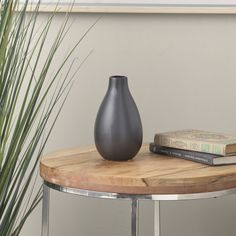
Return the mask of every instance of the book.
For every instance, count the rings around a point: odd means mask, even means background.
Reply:
[[[231,155],[227,156],[223,156],[212,154],[185,150],[173,148],[166,147],[160,146],[156,146],[155,143],[150,143],[149,148],[150,152],[158,154],[161,154],[166,155],[172,157],[176,157],[188,160],[205,164],[214,166],[221,165],[232,164],[236,164],[236,156]]]
[[[160,133],[155,135],[154,139],[154,143],[158,146],[162,146],[194,151],[209,153],[214,154],[221,155],[225,156],[236,152],[236,135],[235,135],[205,131],[190,129],[185,129],[187,130],[182,130],[171,132]]]

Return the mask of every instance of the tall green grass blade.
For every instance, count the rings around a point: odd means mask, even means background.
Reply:
[[[40,158],[46,143],[72,86],[75,75],[80,67],[71,76],[70,72],[73,66],[74,60],[69,64],[69,61],[74,51],[92,28],[97,22],[94,23],[84,34],[78,42],[74,45],[53,75],[49,78],[50,69],[52,66],[58,51],[70,28],[68,25],[68,14],[65,15],[65,20],[58,32],[50,49],[47,53],[46,57],[42,62],[42,55],[45,55],[45,46],[54,15],[52,14],[43,27],[39,30],[35,28],[38,17],[39,3],[36,7],[34,12],[27,18],[26,11],[28,4],[27,0],[20,11],[16,13],[19,4],[17,0],[4,0],[0,5],[0,134],[0,236],[18,236],[25,222],[42,198],[42,189],[35,190],[34,180]],[[67,65],[68,66],[63,78],[59,78]],[[57,111],[53,117],[53,111]],[[87,58],[80,64],[82,65]],[[46,128],[49,123],[48,130]]]

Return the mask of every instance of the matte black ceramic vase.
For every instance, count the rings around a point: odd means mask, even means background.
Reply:
[[[103,100],[98,112],[95,124],[94,134],[96,147],[98,151],[104,159],[115,161],[124,161],[132,159],[136,155],[140,148],[142,144],[142,126],[140,116],[138,110],[130,92],[128,86],[128,81],[127,77],[123,76],[111,76],[109,79],[109,84],[107,92]]]

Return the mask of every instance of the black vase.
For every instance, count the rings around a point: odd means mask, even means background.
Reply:
[[[107,92],[103,100],[98,112],[95,123],[94,135],[96,147],[101,156],[105,159],[115,161],[124,161],[132,159],[136,155],[140,148],[142,144],[142,126],[140,116],[138,110],[130,92],[128,86],[128,81],[127,77],[123,76],[111,76],[109,79],[109,84]]]

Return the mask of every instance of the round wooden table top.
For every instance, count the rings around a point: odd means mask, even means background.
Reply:
[[[125,162],[115,162],[104,160],[98,153],[94,147],[75,148],[60,151],[49,154],[43,157],[40,164],[40,175],[46,181],[64,187],[97,191],[102,192],[106,192],[130,194],[186,194],[211,192],[236,188],[236,165],[216,166],[213,167],[177,158],[170,157],[162,155],[150,153],[148,149],[148,145],[144,145],[137,156],[132,160]]]

